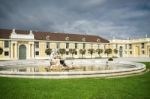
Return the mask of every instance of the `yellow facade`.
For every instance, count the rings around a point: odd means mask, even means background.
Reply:
[[[123,49],[123,57],[150,57],[150,48],[149,50],[150,46],[150,38],[143,38],[141,39],[127,40],[112,40],[110,41],[110,45],[114,45],[113,44],[118,46],[118,52],[120,50],[119,47],[122,47]]]
[[[143,39],[131,40],[110,40],[110,43],[103,43],[93,42],[89,42],[63,41],[59,41],[35,40],[17,39],[0,39],[0,46],[3,50],[3,52],[0,56],[0,60],[16,60],[21,58],[19,57],[23,57],[19,54],[24,54],[25,59],[48,59],[49,57],[50,56],[46,55],[45,51],[47,48],[47,42],[50,42],[48,43],[49,48],[54,49],[66,49],[67,52],[70,49],[75,49],[75,43],[77,46],[76,50],[77,52],[74,56],[74,58],[81,58],[82,56],[79,52],[80,49],[83,49],[83,45],[85,44],[86,54],[83,56],[86,58],[90,58],[91,56],[88,52],[88,49],[92,49],[91,48],[95,50],[99,48],[102,49],[103,49],[103,53],[101,53],[101,57],[106,57],[106,54],[104,53],[105,49],[109,49],[108,48],[112,49],[112,53],[110,56],[115,57],[150,57],[150,38]],[[5,48],[5,46],[4,42],[7,41],[9,42],[9,47]],[[96,58],[100,56],[95,52],[92,56],[94,58]],[[67,56],[67,54],[63,55],[67,58],[72,57],[72,56],[69,52]],[[21,48],[19,48],[23,45],[25,49],[23,49],[24,53],[22,53],[20,52]],[[119,50],[117,54],[113,52],[114,48],[115,49]],[[39,47],[38,48],[34,47],[36,46],[35,42],[38,42]],[[69,47],[67,48],[66,48],[66,44],[69,43]]]

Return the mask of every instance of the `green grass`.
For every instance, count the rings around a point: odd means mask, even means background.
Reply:
[[[118,78],[104,79],[106,78],[92,78],[72,79],[34,79],[14,78],[10,78],[0,77],[0,99],[150,99],[150,72],[147,72],[146,74],[128,77]],[[148,63],[144,63],[150,70],[150,62],[146,62]]]

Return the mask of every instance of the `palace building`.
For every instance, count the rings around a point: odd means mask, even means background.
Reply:
[[[87,51],[90,49],[95,49],[93,50],[101,49],[104,51],[99,55],[102,57],[107,57],[106,53],[105,52],[106,49],[112,49],[112,52],[110,55],[112,57],[150,57],[150,38],[144,37],[146,38],[127,40],[119,40],[115,39],[111,40],[107,40],[99,36],[91,35],[84,35],[76,34],[62,33],[42,32],[29,31],[19,30],[11,29],[13,30],[7,29],[0,29],[0,50],[2,50],[2,53],[0,53],[0,60],[10,60],[29,59],[48,59],[49,57],[50,56],[45,53],[45,50],[49,48],[52,49],[65,49],[65,53],[63,56],[67,58],[68,58],[72,57],[72,55],[69,51],[69,49],[74,49],[77,51],[76,52],[73,56],[74,58],[81,58],[83,57],[81,53],[80,54],[80,49],[85,49],[86,51],[84,57],[85,58],[91,58],[91,54]],[[96,52],[92,54],[93,59],[94,58],[98,58],[99,56],[97,52]],[[116,54],[113,50],[117,48],[117,52]]]

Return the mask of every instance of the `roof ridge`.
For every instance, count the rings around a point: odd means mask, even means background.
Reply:
[[[32,30],[32,32],[36,32],[45,33],[54,33],[59,34],[57,33],[62,34],[66,34],[75,35],[88,36],[92,36],[101,37],[98,35],[93,34],[95,35],[92,34],[81,34],[75,33],[61,32],[55,32],[45,31],[47,32],[43,31],[40,31]],[[15,29],[15,31],[23,31],[26,32],[31,30],[29,30],[19,29]],[[13,29],[0,28],[0,30],[11,30]]]
[[[86,38],[85,42],[97,42],[97,39],[100,39],[100,41],[105,43],[110,42],[106,39],[105,39],[102,37],[98,35],[81,34],[70,33],[54,32],[44,32],[36,31],[32,31],[36,40],[46,40],[46,36],[49,35],[51,40],[56,41],[67,41],[64,39],[68,36],[71,38],[68,40],[73,41],[81,41],[82,43],[82,38],[84,37]],[[9,39],[9,37],[11,33],[11,30],[13,29],[0,29],[0,34],[1,32],[0,38],[5,38]],[[23,30],[17,29],[15,30],[17,34],[29,34],[30,32],[30,30]]]

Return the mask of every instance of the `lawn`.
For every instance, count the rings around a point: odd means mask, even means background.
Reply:
[[[92,78],[72,79],[35,79],[15,78],[10,78],[0,77],[0,99],[150,99],[150,72],[147,72],[146,74],[128,77],[118,78],[113,78],[109,79],[103,78]],[[144,63],[150,70],[150,62],[146,62],[148,63]]]

